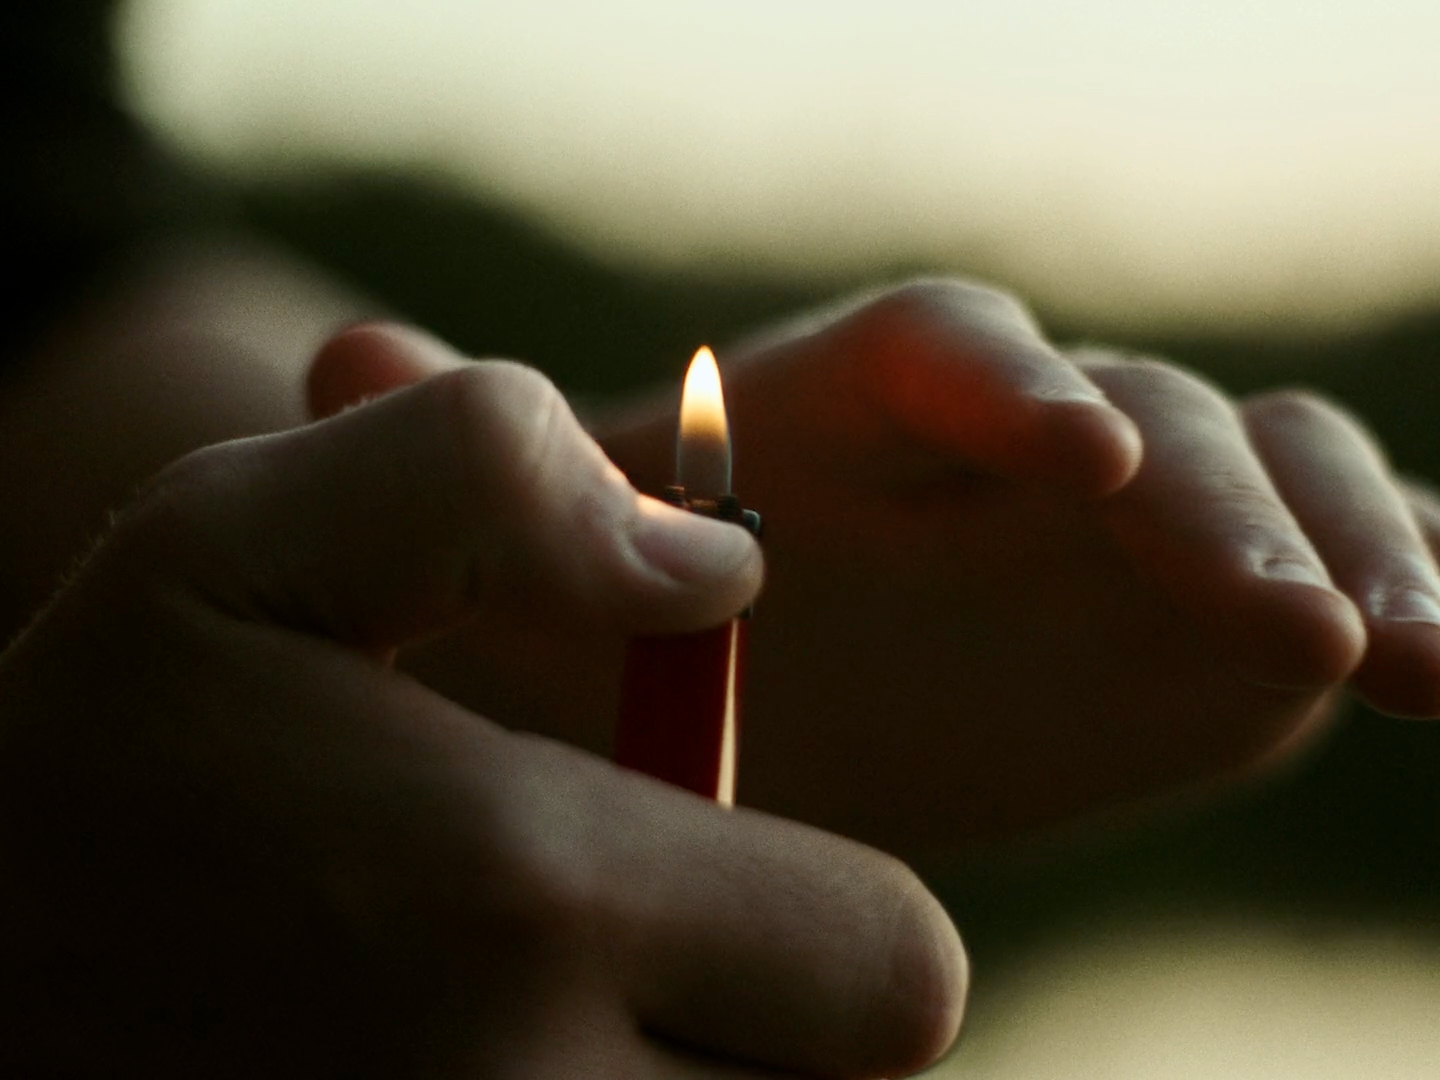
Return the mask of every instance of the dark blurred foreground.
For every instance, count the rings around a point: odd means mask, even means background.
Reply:
[[[1168,809],[1145,825],[1125,822],[975,857],[940,872],[936,884],[956,915],[978,968],[993,972],[1046,938],[1093,922],[1121,917],[1247,915],[1311,936],[1374,923],[1440,938],[1440,725],[1390,720],[1355,705],[1337,731],[1284,773],[1188,809]],[[697,343],[723,343],[750,328],[833,295],[846,286],[691,278],[602,267],[527,223],[420,182],[371,176],[293,188],[256,188],[236,194],[237,215],[473,355],[505,355],[534,362],[572,394],[601,395],[675,378]],[[1208,374],[1235,394],[1279,384],[1306,383],[1338,398],[1374,427],[1403,471],[1440,479],[1440,313],[1436,310],[1344,339],[1306,340],[1277,334],[1261,341],[1214,335],[1116,342],[1126,347],[1169,357]],[[1051,325],[1059,341],[1084,339],[1086,327]]]

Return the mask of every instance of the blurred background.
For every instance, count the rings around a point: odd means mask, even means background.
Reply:
[[[601,396],[674,375],[693,348],[840,291],[921,271],[976,275],[1020,292],[1061,340],[1098,338],[1164,354],[1209,373],[1233,391],[1302,380],[1340,396],[1380,432],[1402,469],[1440,477],[1436,366],[1440,358],[1440,8],[1433,0],[976,0],[969,2],[770,0],[497,3],[478,0],[128,0],[113,12],[122,102],[233,224],[265,233],[470,352],[528,358],[574,393]],[[976,977],[971,1018],[956,1054],[935,1076],[1085,1078],[1440,1077],[1440,812],[1440,727],[1389,721],[1355,707],[1332,737],[1284,775],[1199,808],[979,854],[935,876],[971,947]]]
[[[905,0],[884,4],[806,0],[539,2],[280,0],[130,0],[119,21],[129,101],[166,140],[231,176],[282,181],[344,166],[423,174],[454,192],[515,213],[609,267],[831,281],[911,267],[966,268],[1006,281],[1048,310],[1087,325],[1344,329],[1433,302],[1440,263],[1439,8],[1428,0],[1212,0],[1204,4],[1139,0]]]

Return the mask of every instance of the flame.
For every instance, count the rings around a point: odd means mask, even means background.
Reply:
[[[695,439],[703,441],[728,442],[728,429],[718,365],[711,349],[706,345],[697,350],[690,364],[684,381],[680,410],[680,438],[684,441]]]
[[[682,394],[677,452],[677,484],[688,492],[690,497],[717,498],[730,492],[731,470],[728,428],[718,367],[709,347],[701,347],[693,358],[687,373]]]

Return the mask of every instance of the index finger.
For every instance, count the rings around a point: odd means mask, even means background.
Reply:
[[[280,434],[207,448],[172,465],[128,514],[115,537],[143,536],[144,564],[232,613],[317,633],[366,649],[389,649],[456,626],[480,611],[530,610],[577,625],[635,632],[673,632],[715,625],[752,602],[763,572],[759,548],[745,530],[676,509],[635,491],[582,428],[557,390],[537,372],[509,362],[483,362],[460,367],[321,422]],[[371,328],[346,335],[351,347],[410,349],[414,339]]]
[[[1142,444],[1136,426],[1083,371],[1047,341],[1023,305],[1006,294],[961,280],[920,280],[862,300],[823,317],[799,324],[790,336],[767,341],[759,350],[770,360],[801,360],[819,353],[838,365],[837,378],[825,401],[804,402],[813,412],[847,410],[835,422],[848,433],[867,433],[879,444],[897,434],[926,448],[945,462],[1004,478],[1055,485],[1081,496],[1101,496],[1122,487],[1138,471]]]

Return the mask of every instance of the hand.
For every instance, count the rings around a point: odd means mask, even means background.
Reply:
[[[889,1076],[924,1066],[953,1038],[963,997],[964,958],[946,915],[903,865],[851,842],[745,810],[730,812],[551,741],[503,731],[388,668],[394,649],[467,620],[502,626],[513,612],[545,612],[535,623],[629,634],[704,627],[750,601],[760,584],[759,550],[742,530],[689,516],[635,494],[540,376],[512,364],[478,364],[290,434],[213,447],[173,465],[123,518],[78,577],[0,661],[0,1068],[6,1075],[654,1077]],[[411,355],[431,346],[395,331],[355,330],[336,347]]]
[[[987,289],[951,282],[918,282],[805,320],[722,354],[736,456],[736,491],[765,515],[769,583],[754,620],[739,789],[742,801],[911,852],[997,835],[1231,772],[1297,744],[1328,716],[1347,677],[1378,708],[1416,716],[1440,713],[1440,632],[1434,564],[1374,443],[1340,410],[1303,393],[1280,393],[1237,403],[1176,367],[1094,351],[1068,358],[1048,343],[1016,301]],[[611,722],[618,644],[596,637],[556,642],[535,634],[515,653],[576,674],[541,688],[483,629],[434,645],[410,661],[418,673],[464,699],[492,703],[503,719],[602,747]],[[659,490],[673,468],[674,395],[602,423],[601,444],[642,489]],[[312,404],[321,410],[430,372],[329,353],[312,370]]]
[[[1154,361],[1129,361],[1095,349],[1068,358],[1049,346],[1017,303],[984,289],[942,282],[916,284],[735,351],[727,378],[737,449],[737,491],[766,514],[770,583],[755,622],[743,793],[757,803],[885,843],[942,845],[966,834],[996,834],[1234,770],[1297,743],[1328,715],[1346,677],[1378,708],[1411,716],[1440,713],[1440,619],[1434,563],[1378,450],[1351,417],[1304,392],[1278,392],[1235,404],[1193,375]],[[651,485],[665,453],[666,420],[640,415],[603,439],[617,462]]]

